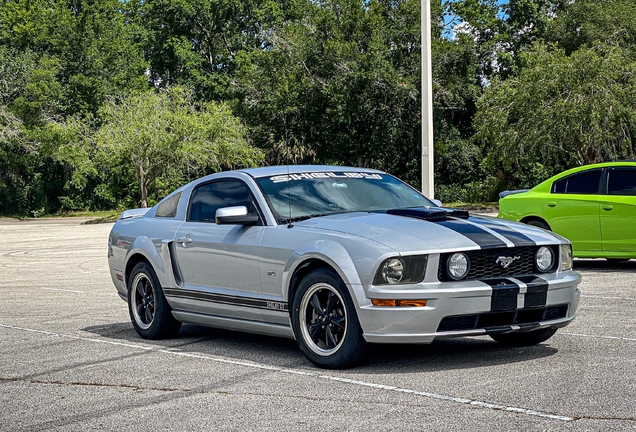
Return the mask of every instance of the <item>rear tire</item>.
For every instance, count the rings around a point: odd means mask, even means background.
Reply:
[[[491,338],[502,345],[513,346],[517,347],[535,345],[545,341],[552,337],[556,333],[557,329],[548,328],[527,332],[518,333],[496,334],[490,335]]]
[[[345,285],[338,275],[330,269],[316,269],[304,277],[300,283],[293,299],[291,318],[294,334],[300,349],[313,364],[320,368],[337,369],[352,367],[360,364],[365,361],[368,355],[369,348],[362,335],[362,331],[353,302]]]
[[[133,326],[138,334],[145,339],[161,339],[175,336],[179,331],[182,324],[171,315],[171,309],[166,300],[156,274],[148,262],[140,262],[133,269],[128,280],[128,300],[129,312]]]
[[[544,229],[544,230],[551,231],[550,227],[546,223],[541,220],[535,219],[533,219],[526,222],[526,224]]]

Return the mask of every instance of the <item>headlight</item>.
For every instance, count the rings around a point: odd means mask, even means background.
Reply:
[[[466,254],[462,253],[454,253],[448,258],[446,266],[448,275],[455,280],[460,280],[465,278],[468,274],[470,267],[470,263],[468,258]]]
[[[572,253],[572,249],[571,245],[567,244],[568,245],[561,245],[560,250],[561,248],[561,270],[564,271],[571,270],[573,266]]]
[[[394,257],[386,260],[380,265],[376,274],[373,284],[376,285],[412,284],[421,282],[424,278],[428,255],[419,255],[417,256]]]
[[[382,268],[382,275],[384,280],[391,284],[395,284],[399,283],[402,279],[404,274],[404,264],[400,259],[396,258],[392,258],[385,262]]]
[[[543,246],[535,253],[535,263],[539,271],[544,272],[549,271],[552,267],[554,263],[554,255],[552,251],[549,247]]]

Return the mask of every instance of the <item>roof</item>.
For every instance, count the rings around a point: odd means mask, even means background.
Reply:
[[[255,178],[279,175],[312,172],[340,172],[344,171],[349,172],[361,172],[382,173],[384,172],[378,170],[365,168],[341,166],[319,165],[282,165],[280,166],[269,166],[254,168],[240,169],[236,171],[248,174]]]

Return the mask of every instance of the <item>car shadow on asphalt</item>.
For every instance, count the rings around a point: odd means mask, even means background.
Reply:
[[[121,343],[139,344],[156,346],[157,349],[177,349],[181,351],[199,355],[220,356],[241,361],[250,361],[283,367],[297,367],[303,365],[306,361],[303,355],[298,348],[295,341],[290,339],[253,334],[188,324],[184,324],[176,337],[168,339],[156,340],[146,340],[139,337],[130,322],[85,327],[81,330]]]
[[[371,345],[371,354],[367,362],[356,368],[347,371],[366,374],[403,373],[468,369],[535,360],[556,354],[559,350],[548,343],[520,348],[503,346],[485,337],[439,339],[428,345],[413,345],[375,344]],[[130,323],[116,323],[105,325],[87,327],[81,330],[121,343],[153,345],[160,349],[174,349],[199,355],[220,356],[241,361],[250,361],[283,368],[292,368],[315,369],[303,355],[293,340],[211,328],[194,325],[184,325],[176,338],[160,340],[143,340],[136,333]]]
[[[613,262],[602,259],[575,259],[573,262],[573,269],[576,271],[584,270],[591,271],[614,273],[612,272],[636,273],[636,260],[632,260],[620,262]]]
[[[458,338],[436,340],[432,344],[422,345],[373,345],[373,355],[366,364],[355,370],[365,374],[386,373],[387,367],[391,367],[391,373],[406,373],[427,371],[431,372],[452,370],[471,369],[529,361],[551,356],[557,353],[558,349],[548,343],[525,347],[510,347],[499,344],[486,337],[464,337]]]

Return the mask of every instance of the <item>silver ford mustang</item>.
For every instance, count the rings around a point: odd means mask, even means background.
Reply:
[[[368,353],[369,343],[429,343],[440,337],[489,335],[499,343],[516,346],[541,343],[574,319],[580,296],[580,275],[572,270],[571,244],[564,238],[538,228],[493,218],[469,216],[465,211],[444,208],[401,181],[381,171],[330,166],[295,166],[248,169],[212,174],[180,187],[151,209],[125,210],[109,235],[109,269],[118,293],[128,304],[133,327],[142,338],[155,339],[176,335],[182,322],[294,338],[308,359],[321,368],[343,368],[360,364]]]

